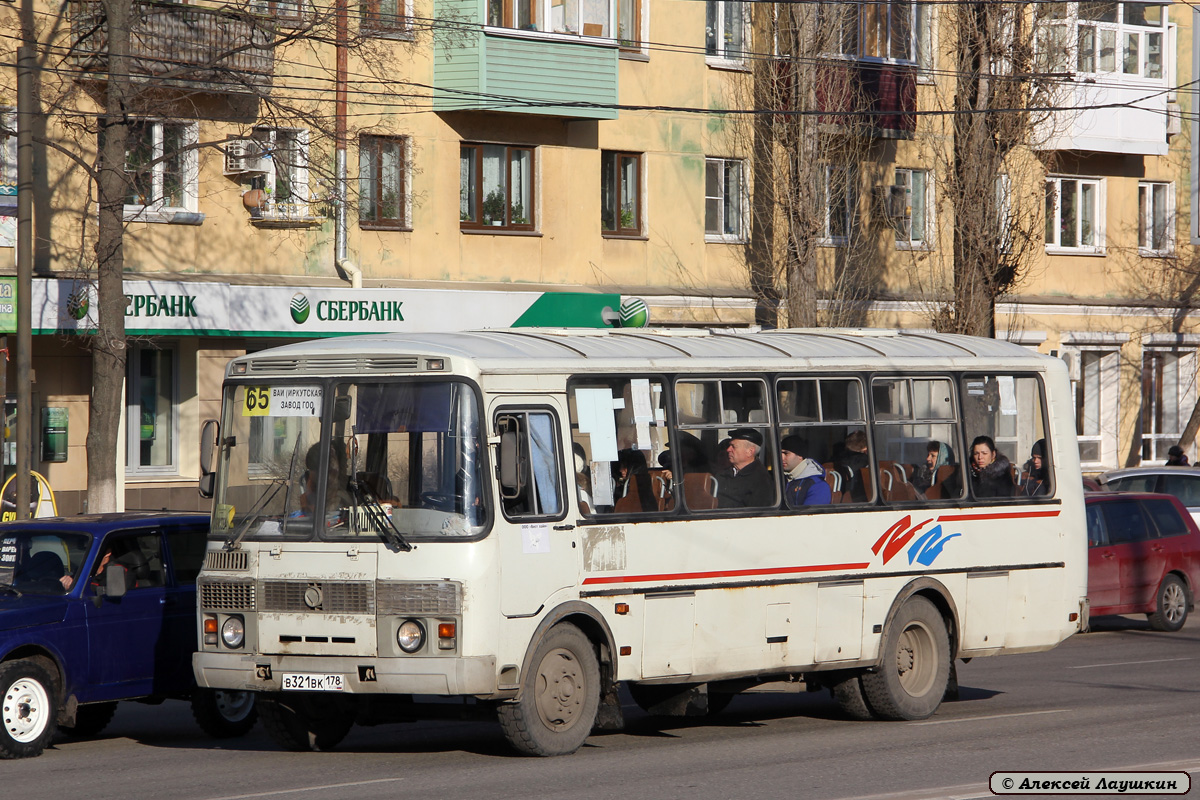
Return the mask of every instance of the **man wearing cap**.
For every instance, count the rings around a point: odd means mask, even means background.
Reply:
[[[726,450],[731,466],[718,474],[717,500],[719,508],[763,507],[774,505],[775,499],[771,477],[764,464],[757,459],[757,454],[763,443],[762,433],[749,427],[730,431]]]
[[[1181,447],[1174,445],[1168,451],[1168,458],[1165,465],[1170,466],[1189,466],[1189,461],[1187,456]]]
[[[825,479],[825,471],[822,465],[814,460],[803,455],[807,450],[806,443],[798,435],[788,435],[781,440],[780,455],[787,483],[783,494],[788,506],[793,508],[805,505],[813,505],[828,504],[832,502],[831,488]]]

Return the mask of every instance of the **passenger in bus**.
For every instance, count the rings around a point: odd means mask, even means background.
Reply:
[[[1049,489],[1047,471],[1045,467],[1045,439],[1040,439],[1032,445],[1030,458],[1026,463],[1023,470],[1023,482],[1018,493],[1022,496],[1031,497],[1046,495]]]
[[[719,508],[759,507],[773,505],[774,497],[771,475],[757,456],[763,444],[763,437],[759,431],[751,428],[742,428],[731,431],[729,435],[729,444],[726,449],[731,466],[718,474],[717,503]]]
[[[806,442],[800,437],[795,435],[787,435],[780,442],[780,457],[787,482],[784,492],[785,500],[788,506],[793,508],[805,505],[815,505],[830,504],[832,500],[832,492],[829,484],[825,479],[825,471],[822,465],[813,459],[805,456],[809,449]]]
[[[953,464],[953,451],[948,445],[936,440],[932,440],[927,443],[927,456],[925,462],[917,468],[912,477],[912,483],[915,489],[924,497],[925,492],[937,482],[937,475],[940,468]],[[957,496],[957,486],[949,487],[944,484],[943,489],[953,489],[953,494],[947,494],[943,492],[942,497]]]
[[[594,508],[591,493],[592,489],[590,468],[585,450],[579,442],[573,442],[572,447],[577,489],[581,513],[590,514]],[[598,510],[612,510],[610,509],[596,509]]]
[[[993,438],[981,434],[973,440],[971,451],[971,478],[973,494],[977,497],[1011,497],[1014,493],[1014,488],[1010,460],[997,450]]]
[[[869,466],[868,445],[866,434],[862,431],[854,431],[846,437],[844,445],[834,457],[835,466],[846,468],[850,475],[850,494],[854,502],[865,502],[867,498],[867,491],[862,476],[862,469]]]

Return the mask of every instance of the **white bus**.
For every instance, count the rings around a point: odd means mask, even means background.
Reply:
[[[265,727],[282,747],[297,750],[334,747],[353,725],[480,711],[496,715],[508,740],[525,754],[552,755],[576,751],[593,728],[620,725],[619,683],[652,714],[715,714],[742,689],[830,690],[847,714],[858,718],[919,719],[933,715],[948,690],[954,659],[1050,649],[1086,624],[1086,535],[1071,393],[1064,362],[998,340],[866,330],[695,331],[527,330],[344,337],[285,346],[236,358],[227,367],[220,420],[205,424],[201,491],[214,497],[211,540],[198,585],[201,643],[193,665],[200,686],[257,691]],[[967,464],[979,452],[980,478]]]

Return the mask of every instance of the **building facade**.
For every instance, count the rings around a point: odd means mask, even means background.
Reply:
[[[129,353],[121,473],[124,508],[197,508],[199,425],[215,414],[224,364],[232,356],[298,338],[387,330],[438,330],[519,325],[610,326],[623,296],[642,297],[656,326],[787,324],[788,274],[777,267],[788,240],[772,222],[787,199],[767,195],[760,122],[807,109],[824,127],[816,136],[858,143],[827,162],[807,188],[823,210],[816,234],[821,320],[886,327],[934,328],[953,272],[953,209],[944,200],[953,116],[945,111],[961,80],[954,58],[953,5],[829,3],[811,22],[826,31],[811,69],[835,70],[859,105],[823,94],[804,106],[794,84],[764,103],[762,71],[799,56],[780,44],[777,10],[748,2],[653,0],[375,0],[338,10],[297,0],[252,0],[244,6],[133,2],[131,60],[137,99],[126,162],[125,267]],[[1066,3],[1028,11],[1027,36],[1054,95],[1038,131],[1012,158],[1028,166],[997,186],[1008,204],[1036,210],[1039,242],[1024,260],[1022,280],[996,304],[996,334],[1068,360],[1075,383],[1081,454],[1087,471],[1161,459],[1180,435],[1196,401],[1195,285],[1196,184],[1190,168],[1197,147],[1190,95],[1193,11],[1181,5]],[[39,64],[34,189],[34,468],[48,478],[64,514],[84,510],[90,362],[87,334],[95,324],[95,126],[110,80],[102,4],[87,0],[60,6],[35,2]],[[15,249],[15,78],[7,68],[0,89],[6,131],[0,192],[0,260]],[[845,276],[855,276],[853,303],[837,293]],[[846,119],[870,121],[847,135]]]

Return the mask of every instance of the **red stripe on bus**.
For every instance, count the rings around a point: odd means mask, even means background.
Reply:
[[[1008,519],[1020,519],[1050,517],[1060,516],[1061,510],[1051,511],[990,513],[947,515],[939,516],[937,521],[987,520]]]
[[[612,576],[585,578],[583,585],[597,584],[633,583],[651,581],[670,581],[770,575],[841,570],[862,570],[868,567],[870,563],[852,563],[848,564],[817,565],[763,569],[755,569],[686,573],[676,573],[632,576]]]

